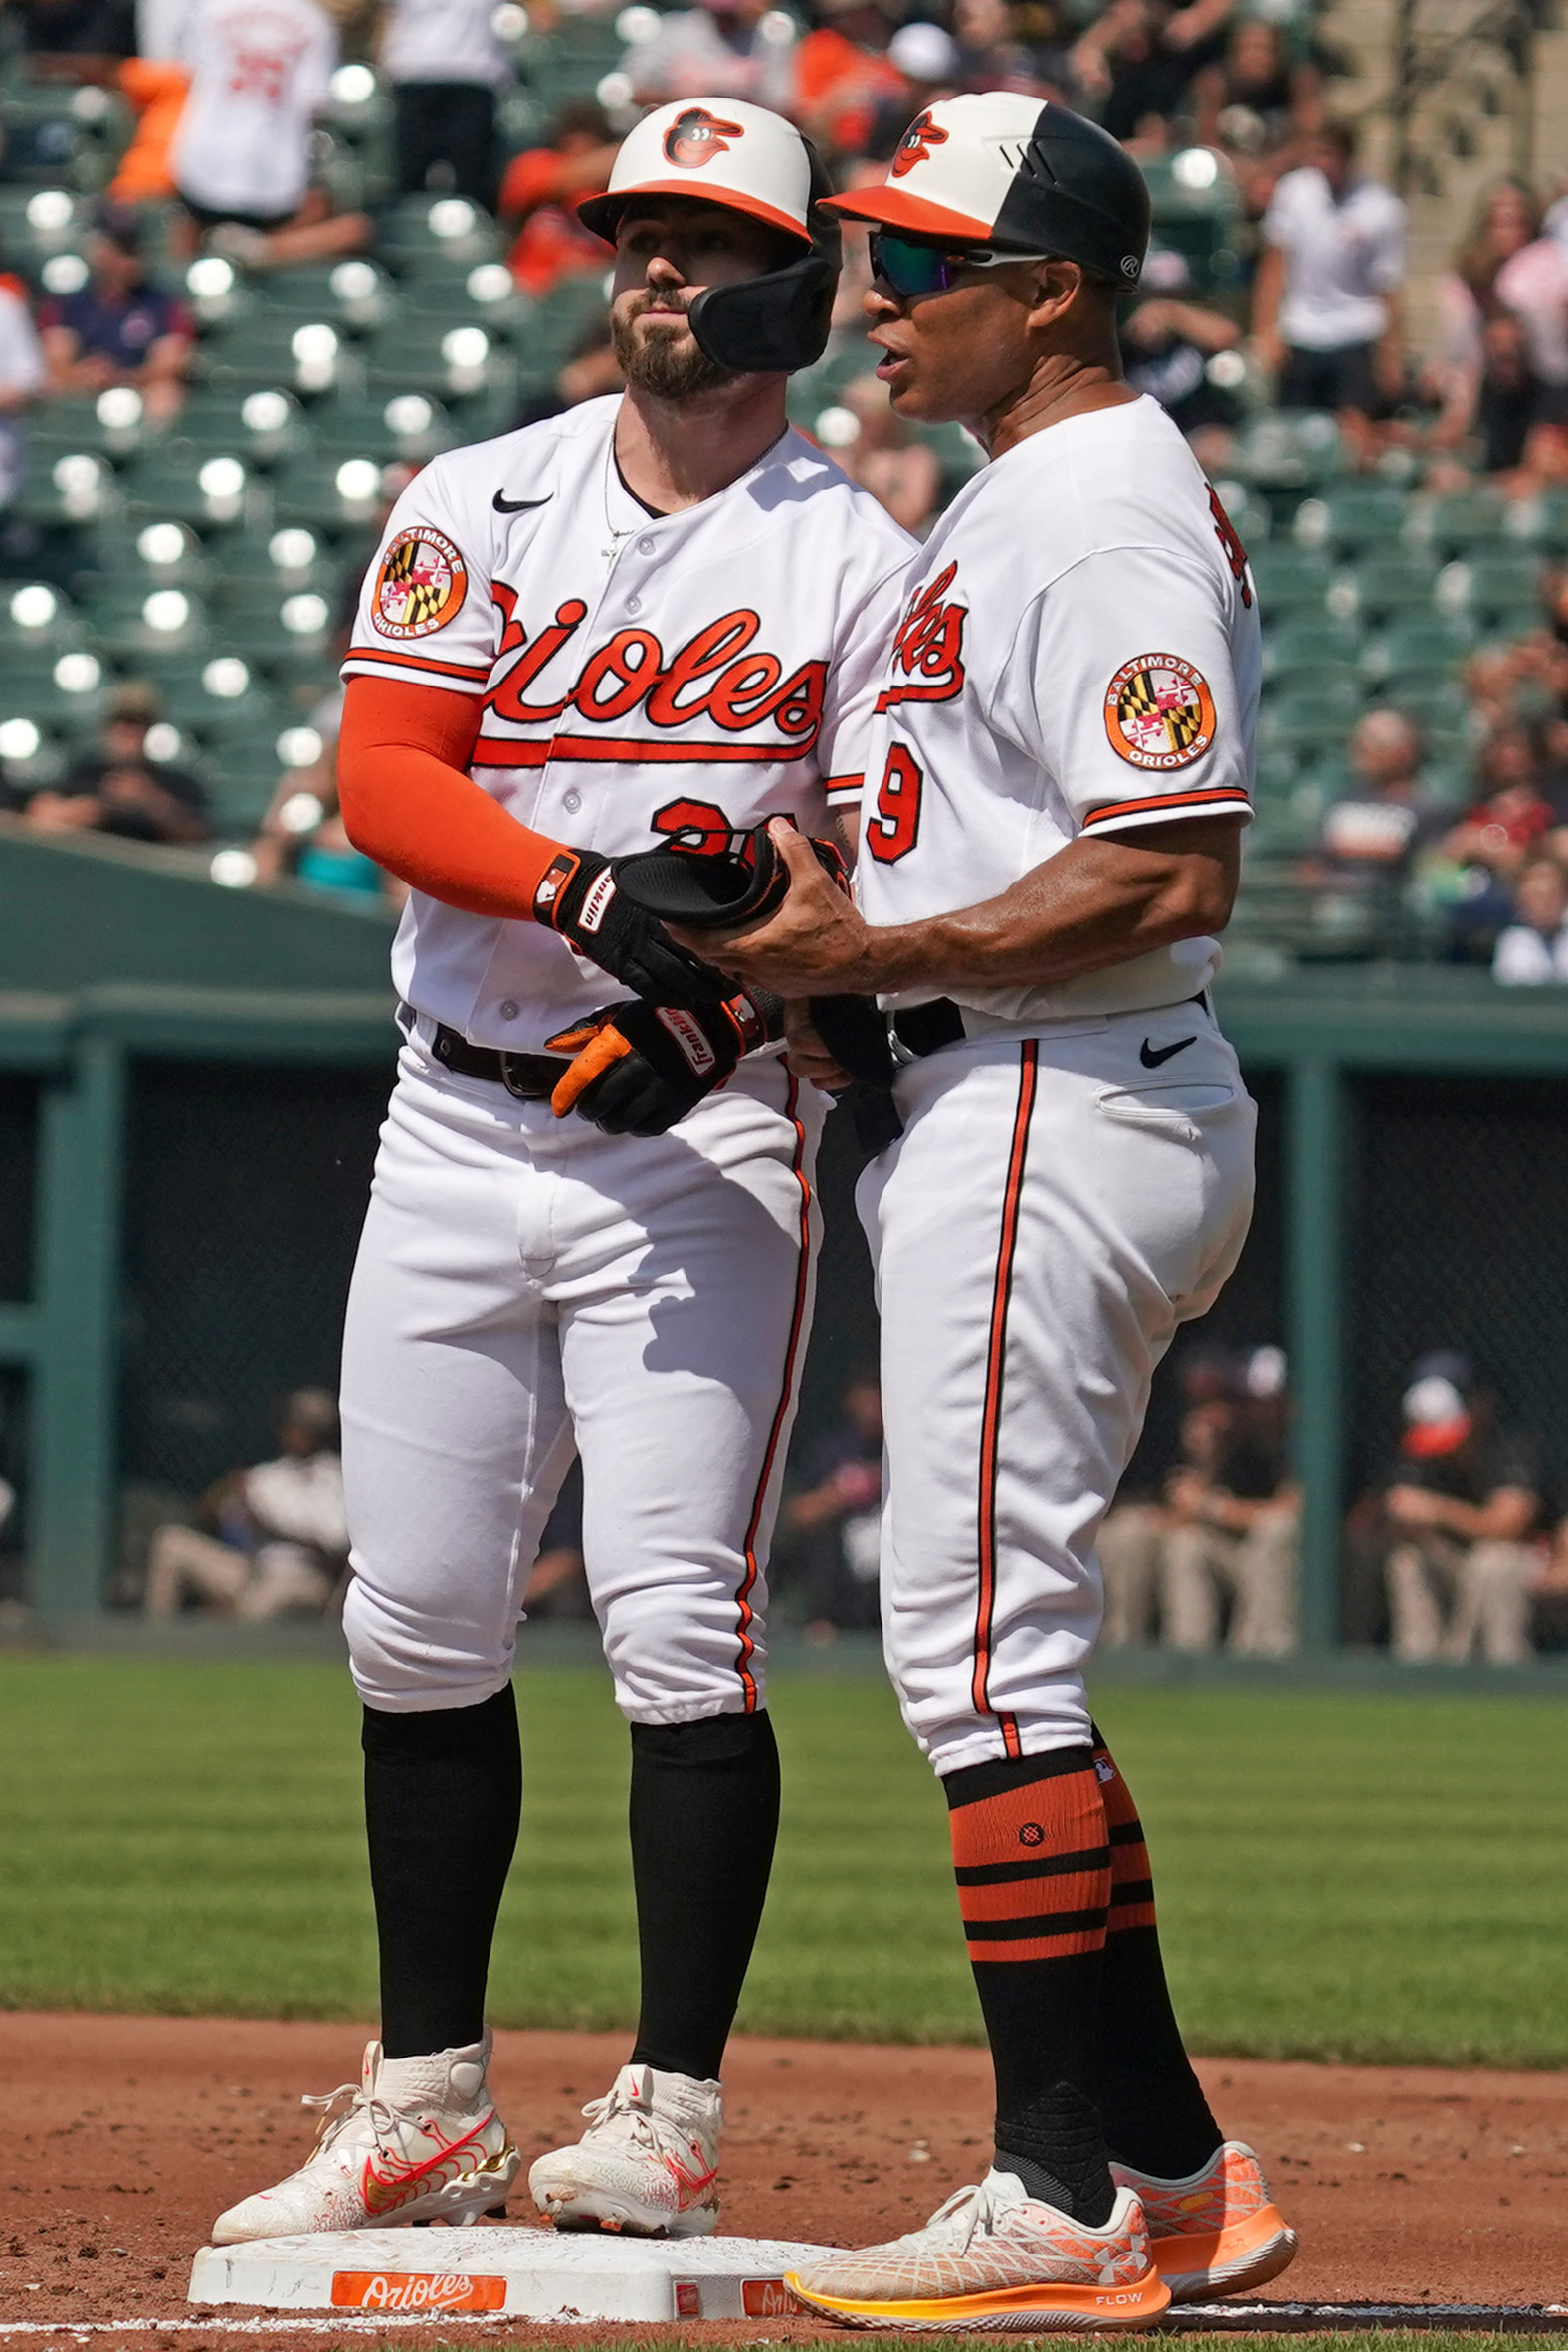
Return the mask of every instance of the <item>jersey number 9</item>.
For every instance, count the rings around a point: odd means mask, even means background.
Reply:
[[[919,828],[923,774],[908,751],[896,744],[889,750],[884,771],[878,789],[875,813],[866,825],[866,845],[872,857],[882,863],[894,864],[914,848]]]

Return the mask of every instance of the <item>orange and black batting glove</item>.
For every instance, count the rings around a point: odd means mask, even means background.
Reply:
[[[533,919],[557,932],[577,951],[652,1003],[712,1007],[732,983],[671,939],[658,915],[647,910],[619,887],[616,862],[596,852],[562,846],[548,864],[533,892]]]
[[[662,1135],[732,1075],[742,1055],[783,1034],[783,1000],[761,991],[735,994],[720,1003],[692,1008],[632,1001],[604,1008],[547,1040],[548,1049],[575,1057],[552,1092],[551,1103],[557,1118],[574,1110],[609,1134]]]

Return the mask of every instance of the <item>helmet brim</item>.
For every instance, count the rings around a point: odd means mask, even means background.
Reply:
[[[993,244],[991,225],[890,184],[866,188],[823,199],[823,209],[877,226],[905,230],[927,238],[938,237],[969,246]]]
[[[688,178],[648,180],[635,186],[583,199],[577,206],[577,216],[591,232],[613,246],[622,214],[628,204],[644,197],[673,196],[742,214],[793,238],[805,251],[810,249],[814,240],[790,214],[744,192],[716,187],[695,189]]]

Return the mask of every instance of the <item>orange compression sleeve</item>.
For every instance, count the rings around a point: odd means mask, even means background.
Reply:
[[[482,715],[479,698],[425,686],[357,677],[348,682],[338,748],[338,791],[345,828],[354,847],[416,889],[457,908],[483,915],[533,920],[535,892],[560,844],[519,824],[466,773]]]

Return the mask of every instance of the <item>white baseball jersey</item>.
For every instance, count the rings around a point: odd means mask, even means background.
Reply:
[[[882,658],[898,612],[911,540],[830,460],[791,429],[731,487],[687,511],[655,517],[623,486],[611,446],[619,400],[611,396],[499,439],[437,457],[403,493],[368,575],[344,675],[398,679],[484,698],[471,775],[522,824],[551,838],[613,856],[648,849],[679,828],[747,829],[777,813],[821,834],[832,802],[858,802]],[[544,926],[465,913],[415,892],[394,945],[394,978],[407,1003],[487,1046],[533,1052],[566,1023],[625,992]]]
[[[991,899],[1082,833],[1107,834],[1185,817],[1248,815],[1261,660],[1257,611],[1244,551],[1183,438],[1156,402],[1147,398],[1071,419],[1030,437],[973,478],[935,526],[913,569],[877,703],[878,725],[868,764],[858,892],[868,920],[878,925],[916,920]],[[1056,986],[950,990],[967,1005],[1012,1023],[1133,1010],[1190,999],[1218,969],[1218,943],[1200,937]],[[939,992],[914,988],[893,1001],[911,1004]]]
[[[330,18],[310,0],[199,0],[181,34],[181,55],[192,71],[191,88],[172,148],[172,173],[181,192],[204,207],[274,218],[294,211],[308,184],[310,118],[324,102],[337,57],[337,37]]]

